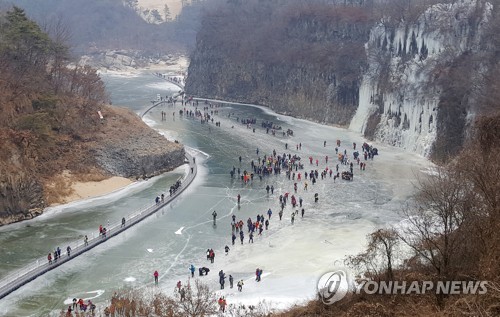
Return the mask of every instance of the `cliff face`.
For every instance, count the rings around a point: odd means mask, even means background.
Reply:
[[[466,0],[426,6],[424,1],[412,1],[415,6],[398,8],[370,3],[357,6],[326,4],[322,1],[313,1],[307,6],[294,1],[274,6],[266,2],[250,1],[234,4],[229,4],[215,14],[206,14],[197,39],[197,46],[192,55],[186,86],[187,93],[199,96],[249,102],[267,106],[279,112],[326,123],[343,125],[368,137],[424,155],[443,160],[456,153],[463,143],[470,120],[480,109],[480,94],[489,89],[484,79],[496,66],[495,50],[491,40],[495,8],[490,2],[479,0]]]
[[[316,8],[296,6],[282,8],[256,4],[253,8],[255,16],[243,19],[237,7],[230,7],[223,11],[224,18],[220,21],[220,13],[205,17],[198,39],[196,51],[192,54],[186,88],[188,92],[196,95],[242,101],[265,105],[279,112],[296,115],[317,121],[346,125],[350,122],[359,102],[359,89],[362,77],[362,71],[366,66],[366,57],[364,51],[364,43],[368,40],[371,23],[369,17],[362,9],[351,7],[338,10],[331,7],[322,5]],[[238,45],[233,44],[237,37],[243,37]],[[258,17],[264,18],[266,22],[262,22]],[[257,34],[252,37],[251,32]]]
[[[96,137],[96,141],[89,147],[89,152],[95,160],[97,165],[109,174],[130,178],[146,177],[151,177],[163,173],[183,164],[185,156],[184,149],[182,145],[171,142],[150,128],[138,117],[133,113],[128,110],[118,108],[108,107],[104,112],[105,118],[104,127]]]
[[[0,192],[0,225],[19,221],[32,218],[40,214],[45,204],[45,200],[43,187],[40,181],[32,177],[32,171],[29,167],[24,169],[22,165],[6,167],[4,164],[0,164]],[[18,161],[19,157],[16,153],[12,158]]]

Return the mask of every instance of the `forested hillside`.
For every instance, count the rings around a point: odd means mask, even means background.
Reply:
[[[0,17],[0,224],[30,218],[41,212],[43,207],[59,201],[59,196],[67,194],[72,180],[101,179],[111,175],[130,177],[150,176],[177,166],[183,162],[183,148],[168,141],[150,129],[136,116],[124,110],[107,106],[108,98],[103,84],[95,70],[89,67],[70,67],[68,49],[63,41],[65,37],[64,29],[56,29],[52,39],[34,22],[28,18],[22,9],[15,7]],[[104,114],[104,120],[99,119],[98,111]],[[140,141],[143,137],[147,139],[147,144]],[[63,174],[72,176],[67,179]],[[151,144],[160,145],[155,148]]]
[[[42,28],[48,31],[55,25],[63,26],[70,35],[68,39],[73,51],[78,54],[85,54],[94,52],[98,50],[140,50],[145,55],[185,52],[188,48],[193,47],[199,24],[199,13],[205,5],[205,1],[196,1],[190,2],[184,6],[180,15],[171,20],[158,24],[149,23],[141,17],[134,6],[138,6],[137,1],[97,0],[46,0],[42,1],[22,0],[0,0],[0,9],[7,9],[14,5],[25,10],[29,17],[38,22]]]

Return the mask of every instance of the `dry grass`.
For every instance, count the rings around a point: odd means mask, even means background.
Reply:
[[[395,296],[385,295],[354,295],[348,296],[341,301],[331,305],[325,305],[319,300],[309,302],[306,306],[298,307],[294,307],[287,311],[272,315],[278,317],[314,317],[318,316],[327,317],[363,317],[367,316],[374,317],[413,317],[417,316],[428,317],[473,316],[500,316],[500,292],[497,284],[493,282],[486,295],[473,295],[451,296],[446,299],[446,308],[440,310],[433,295],[399,295]]]
[[[77,182],[98,182],[106,179],[110,176],[104,174],[103,171],[98,169],[94,167],[92,167],[88,172],[84,173],[76,173],[72,175],[72,181]]]
[[[48,205],[64,203],[64,198],[72,194],[73,190],[71,187],[71,179],[69,178],[67,173],[61,173],[63,174],[56,175],[47,180],[45,184],[45,189],[44,193],[45,195],[45,199]]]

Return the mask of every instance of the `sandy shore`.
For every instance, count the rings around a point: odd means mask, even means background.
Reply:
[[[72,194],[64,198],[64,203],[67,203],[79,200],[105,195],[122,188],[134,182],[129,179],[121,177],[112,177],[101,181],[80,182],[76,182],[71,185]]]

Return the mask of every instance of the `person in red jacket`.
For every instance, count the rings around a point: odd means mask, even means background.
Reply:
[[[220,297],[218,301],[218,303],[220,307],[220,312],[221,310],[223,314],[225,312],[225,308],[227,304],[225,299],[224,297]]]
[[[153,275],[154,275],[155,285],[158,285],[158,279],[159,275],[158,271],[155,271]]]

